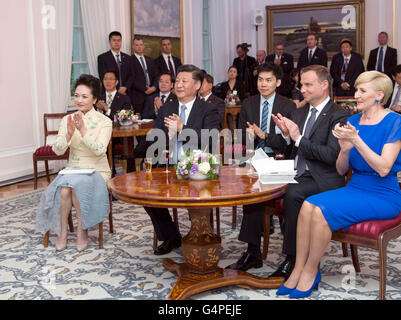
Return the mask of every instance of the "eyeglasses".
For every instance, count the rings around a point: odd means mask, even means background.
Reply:
[[[107,78],[107,77],[102,80],[107,81],[114,81],[118,79],[113,78]]]

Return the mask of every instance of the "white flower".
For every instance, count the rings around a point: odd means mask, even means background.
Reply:
[[[211,168],[209,163],[207,162],[201,162],[203,163],[199,164],[199,172],[205,175],[209,172]]]

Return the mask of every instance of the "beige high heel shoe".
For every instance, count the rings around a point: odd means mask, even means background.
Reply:
[[[56,251],[60,252],[61,251],[65,250],[67,247],[67,240],[66,238],[65,242],[61,243],[57,243],[57,239],[56,238],[55,248],[56,246]]]

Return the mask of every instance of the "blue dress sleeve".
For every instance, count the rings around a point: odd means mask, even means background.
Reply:
[[[397,114],[395,114],[395,119],[391,124],[391,126],[388,137],[386,138],[384,144],[393,143],[401,139],[401,116]]]

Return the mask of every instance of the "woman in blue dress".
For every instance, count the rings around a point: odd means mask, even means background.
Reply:
[[[356,90],[355,97],[359,113],[350,117],[346,125],[342,127],[338,124],[333,131],[334,136],[338,138],[341,149],[336,163],[337,171],[344,176],[350,168],[353,173],[350,181],[345,187],[311,196],[305,200],[299,214],[297,230],[297,247],[296,264],[290,277],[279,290],[276,294],[289,294],[291,298],[302,298],[310,295],[314,289],[318,289],[321,276],[318,266],[334,231],[344,228],[348,229],[351,225],[364,221],[390,219],[395,218],[401,211],[401,193],[397,178],[397,172],[401,170],[401,116],[384,108],[392,92],[392,81],[385,74],[375,71],[370,71],[361,74],[355,83]]]

